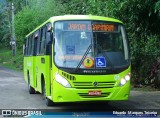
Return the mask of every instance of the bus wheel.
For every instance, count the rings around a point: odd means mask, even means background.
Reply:
[[[34,89],[30,84],[30,75],[28,73],[28,90],[30,94],[35,94],[36,93]]]
[[[46,97],[46,90],[45,83],[43,81],[42,87],[42,91],[43,97],[47,106],[53,106],[54,102],[53,104],[53,100],[52,102],[49,98]]]

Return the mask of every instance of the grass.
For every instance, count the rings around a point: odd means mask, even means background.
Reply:
[[[18,49],[16,56],[13,56],[12,54],[12,50],[4,48],[1,48],[0,53],[0,65],[14,70],[21,71],[23,70],[23,56],[22,51],[19,51]]]

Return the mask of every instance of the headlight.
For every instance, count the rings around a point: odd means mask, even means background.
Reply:
[[[72,87],[71,86],[67,80],[63,77],[57,73],[56,72],[55,79],[56,81],[65,87],[70,88],[68,87]]]
[[[122,86],[126,84],[128,80],[129,82],[130,78],[130,73],[128,74],[123,78],[120,80],[119,86]]]
[[[121,86],[122,85],[126,84],[127,81],[123,78],[122,78],[120,82]]]
[[[128,75],[126,75],[125,78],[128,82],[130,80],[130,76]]]

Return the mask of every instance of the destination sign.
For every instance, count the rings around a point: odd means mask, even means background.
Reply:
[[[99,23],[95,24],[92,24],[92,27],[91,24],[79,23],[68,23],[64,25],[64,30],[69,30],[84,31],[91,31],[91,30],[95,31],[99,31],[112,32],[116,31],[117,28],[116,27],[114,24],[97,24]]]

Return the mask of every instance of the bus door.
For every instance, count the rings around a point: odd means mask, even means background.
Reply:
[[[45,66],[45,62],[44,49],[44,40],[43,31],[43,27],[41,28],[37,31],[38,35],[36,49],[36,53],[35,66],[36,64],[35,68],[36,72],[35,70],[36,74],[36,85],[37,91],[41,92],[41,77],[43,76],[41,76],[44,72],[45,68],[44,64]]]
[[[34,58],[33,54],[34,50],[34,44],[33,35],[30,35],[28,38],[28,49],[27,54],[28,56],[26,61],[27,65],[27,77],[29,82],[32,87],[36,86],[35,85],[34,70]]]
[[[37,79],[36,70],[37,72],[36,67],[36,60],[37,52],[38,40],[39,32],[37,30],[34,34],[34,52],[33,53],[34,57],[33,62],[34,60],[34,79],[35,77],[34,82],[34,86],[36,89],[37,85]]]
[[[51,66],[50,64],[51,60],[50,62],[51,48],[51,31],[48,31],[48,24],[45,25],[39,29],[38,34],[39,34],[38,37],[37,48],[36,65],[36,71],[37,83],[37,87],[38,91],[42,92],[42,84],[44,84],[45,83],[47,95],[51,94],[50,93],[50,76]]]
[[[51,77],[53,77],[51,75],[52,71],[51,73],[52,69],[52,39],[53,35],[52,31],[52,27],[51,23],[47,23],[49,24],[46,24],[46,44],[45,42],[46,46],[46,52],[45,50],[46,56],[50,59],[48,60],[49,62],[48,61],[49,65],[47,67],[48,71],[47,74],[49,75],[48,78],[48,85],[47,90],[48,88],[48,93],[47,93],[49,97],[51,94],[51,82],[52,84],[51,79],[52,81]]]

